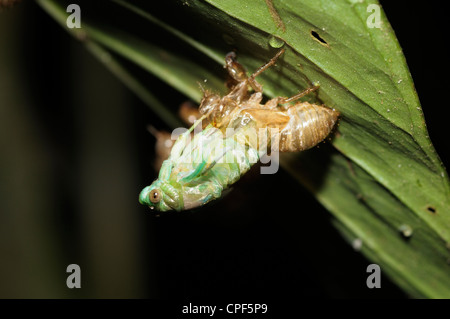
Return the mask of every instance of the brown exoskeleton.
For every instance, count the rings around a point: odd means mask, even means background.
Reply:
[[[223,97],[205,91],[199,110],[203,115],[185,132],[178,137],[170,152],[170,156],[162,164],[158,179],[141,191],[139,198],[140,202],[157,211],[184,210],[196,208],[220,197],[223,191],[232,185],[258,161],[270,151],[300,151],[313,147],[325,138],[330,132],[337,120],[338,113],[326,107],[306,102],[299,102],[285,108],[279,106],[296,100],[318,88],[312,87],[290,98],[278,97],[262,104],[262,87],[254,78],[275,63],[284,50],[280,50],[271,60],[248,77],[243,66],[238,63],[234,52],[226,55],[226,67],[234,82],[229,93]],[[191,133],[205,118],[209,124],[190,141]],[[273,143],[274,137],[279,143]],[[250,88],[255,91],[249,94]],[[228,135],[230,127],[232,132]]]
[[[285,50],[281,49],[270,61],[256,70],[251,76],[247,76],[245,68],[235,60],[237,55],[233,52],[227,54],[225,60],[225,67],[235,84],[231,87],[231,91],[223,97],[206,91],[203,98],[199,109],[202,114],[206,114],[206,119],[216,127],[222,129],[244,125],[253,120],[257,128],[275,128],[279,133],[279,151],[284,152],[302,151],[313,147],[327,137],[337,120],[339,113],[327,107],[300,101],[285,108],[280,105],[295,101],[308,94],[318,89],[318,85],[311,87],[291,97],[276,97],[261,105],[263,88],[256,80],[256,77],[275,63]],[[249,93],[249,88],[253,89],[255,93]]]

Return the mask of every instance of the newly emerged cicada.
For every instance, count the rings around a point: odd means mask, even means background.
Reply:
[[[171,151],[169,158],[163,162],[158,179],[142,190],[139,199],[141,203],[159,211],[184,210],[201,206],[221,196],[222,191],[238,180],[244,174],[263,156],[271,152],[289,152],[302,151],[313,147],[326,138],[336,123],[339,113],[327,107],[305,102],[298,102],[293,105],[289,104],[316,90],[319,86],[314,86],[289,98],[277,97],[262,104],[262,85],[256,81],[256,77],[275,63],[284,50],[283,48],[267,63],[248,76],[244,67],[236,61],[236,54],[232,52],[226,55],[225,66],[232,80],[230,92],[223,97],[205,90],[199,109],[202,117],[192,125],[190,129],[178,137]],[[191,132],[205,120],[207,124],[191,141]]]

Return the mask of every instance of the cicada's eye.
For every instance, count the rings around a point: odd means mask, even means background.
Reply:
[[[149,197],[150,201],[155,204],[159,203],[161,199],[161,193],[159,189],[154,189],[150,192]]]

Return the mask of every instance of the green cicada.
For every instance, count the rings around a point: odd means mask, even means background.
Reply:
[[[163,162],[158,179],[141,191],[139,198],[139,202],[159,211],[175,210],[180,211],[190,209],[204,205],[214,199],[219,198],[224,190],[234,183],[268,152],[290,152],[306,150],[318,144],[330,133],[338,117],[338,112],[327,107],[301,101],[285,107],[279,105],[294,101],[317,89],[317,85],[289,98],[277,97],[262,104],[262,87],[254,78],[274,64],[284,50],[283,48],[268,62],[248,77],[245,68],[236,61],[236,54],[232,52],[226,55],[225,66],[234,83],[228,94],[222,97],[205,91],[199,109],[203,116],[191,126],[191,128],[179,136],[172,149],[169,158]],[[207,126],[191,140],[191,132],[205,120]],[[249,88],[253,88],[253,93],[249,93]]]

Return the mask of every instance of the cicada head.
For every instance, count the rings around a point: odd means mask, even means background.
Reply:
[[[199,108],[199,110],[201,114],[205,114],[209,113],[217,107],[220,103],[221,99],[219,95],[215,94],[212,93],[206,90],[202,99]]]
[[[183,209],[183,201],[180,190],[175,186],[165,181],[157,180],[150,185],[144,188],[141,192],[139,196],[139,202],[144,205],[148,205],[151,210],[161,211],[161,212],[173,210],[179,211]]]

